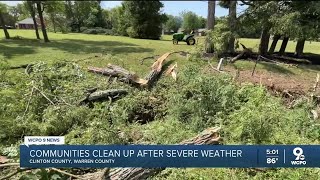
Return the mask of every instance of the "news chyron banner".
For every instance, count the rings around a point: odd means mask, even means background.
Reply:
[[[50,139],[42,138],[40,145],[34,145],[30,142],[20,146],[20,166],[24,168],[47,168],[54,167],[65,168],[72,167],[76,168],[85,167],[97,168],[114,167],[140,167],[144,168],[171,167],[200,167],[236,167],[240,168],[259,167],[292,167],[296,168],[303,167],[320,167],[320,145],[65,145],[60,143],[65,139],[54,138],[56,139]],[[43,141],[50,143],[54,141],[59,145],[44,145]]]

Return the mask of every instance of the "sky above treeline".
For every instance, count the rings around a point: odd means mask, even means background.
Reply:
[[[163,12],[167,14],[176,15],[174,16],[179,16],[182,11],[191,11],[195,13],[200,16],[207,17],[207,1],[161,1],[164,5]],[[104,9],[109,9],[121,5],[121,1],[102,1],[102,4],[101,4]],[[217,5],[216,8],[216,15],[217,17],[226,16],[228,13],[228,9],[225,9]],[[10,5],[15,5],[19,3],[23,3],[20,1],[0,1],[3,3]],[[239,6],[238,4],[237,9],[237,13],[239,14],[245,10],[247,6]]]

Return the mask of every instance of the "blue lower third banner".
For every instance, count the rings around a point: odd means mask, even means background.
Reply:
[[[320,145],[212,145],[120,145],[29,145],[31,146],[20,145],[20,167],[37,168],[62,167],[90,167],[94,168],[115,167],[141,167],[145,168],[170,167],[237,167],[241,168],[254,167],[320,167]]]

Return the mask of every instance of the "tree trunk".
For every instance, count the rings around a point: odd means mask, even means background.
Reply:
[[[259,54],[264,55],[266,55],[268,51],[268,47],[270,35],[269,32],[269,28],[264,27],[261,33],[260,40],[259,50]]]
[[[2,12],[0,12],[0,25],[2,26],[5,36],[6,39],[10,39],[10,36],[7,30],[3,16]]]
[[[29,5],[29,10],[33,20],[35,32],[36,34],[36,38],[39,39],[40,39],[38,28],[37,22],[36,19],[35,11],[33,3],[31,1],[27,1],[28,7]]]
[[[41,2],[38,1],[36,4],[37,4],[37,9],[39,16],[42,30],[43,36],[45,42],[50,42],[48,38],[45,25],[43,15],[43,11],[41,6]]]
[[[275,34],[273,38],[273,42],[272,43],[268,53],[271,54],[273,54],[275,50],[277,43],[281,36],[282,35],[276,34]]]
[[[215,21],[215,9],[216,1],[208,1],[208,13],[207,24],[207,28],[208,30],[212,30],[214,29]],[[205,48],[206,53],[212,53],[214,52],[214,48],[213,43],[211,39],[212,38],[207,37],[206,39]]]
[[[229,10],[229,26],[231,33],[232,33],[230,38],[229,40],[228,47],[228,51],[232,53],[234,52],[234,47],[235,37],[234,37],[236,25],[236,7],[237,1],[230,1]]]
[[[95,180],[132,180],[147,179],[159,173],[165,169],[165,168],[116,168],[112,170],[106,169],[93,173],[89,173],[82,176],[84,179]],[[220,128],[210,128],[205,130],[201,133],[195,137],[188,140],[186,140],[180,143],[182,145],[217,145],[221,143],[221,138],[219,134],[219,132]]]
[[[305,41],[304,37],[303,39],[299,39],[297,42],[295,52],[295,56],[300,57],[303,55],[303,52]]]
[[[279,51],[279,55],[284,55],[285,51],[286,48],[289,40],[289,37],[284,37],[284,38],[282,42],[281,47]]]

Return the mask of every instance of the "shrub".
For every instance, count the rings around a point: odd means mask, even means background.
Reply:
[[[113,30],[109,29],[105,29],[100,27],[95,27],[97,28],[88,28],[83,31],[80,31],[86,34],[101,34],[108,35],[112,35],[114,34]]]
[[[80,27],[80,32],[83,32],[87,30],[89,28],[85,27]]]

